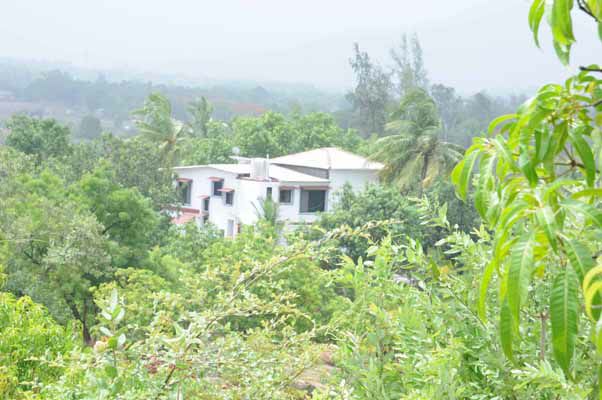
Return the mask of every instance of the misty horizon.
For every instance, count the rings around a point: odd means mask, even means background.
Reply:
[[[542,40],[542,50],[535,49],[525,17],[529,4],[521,0],[509,0],[502,4],[493,4],[485,0],[464,0],[448,4],[377,1],[368,8],[360,2],[345,3],[338,1],[322,4],[314,1],[306,2],[302,6],[286,5],[271,0],[253,4],[235,0],[206,5],[181,0],[166,4],[136,0],[123,4],[115,0],[93,5],[75,4],[62,0],[44,4],[26,0],[3,5],[5,18],[0,33],[5,38],[0,45],[0,57],[58,63],[88,70],[154,74],[207,84],[232,81],[303,84],[330,91],[343,92],[353,87],[353,75],[349,63],[354,41],[385,69],[390,65],[389,49],[397,45],[402,34],[415,32],[419,36],[424,52],[425,63],[431,82],[456,87],[461,94],[484,90],[509,93],[526,91],[544,83],[564,78],[570,72],[558,63],[548,40]],[[576,23],[577,41],[572,69],[600,47],[595,40],[581,41],[592,28],[579,19]]]

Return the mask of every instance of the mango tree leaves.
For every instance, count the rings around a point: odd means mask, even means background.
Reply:
[[[579,9],[584,12],[592,18],[598,26],[600,33],[600,41],[602,38],[602,0],[559,0],[533,0],[530,10],[528,20],[530,29],[532,32],[534,41],[538,47],[540,46],[539,33],[541,21],[546,14],[547,22],[551,29],[553,40],[553,44],[557,55],[561,62],[566,65],[569,63],[570,52],[572,44],[576,41],[573,29],[572,13],[575,8],[575,3],[577,3]]]
[[[554,280],[551,292],[550,303],[550,318],[552,329],[552,341],[555,358],[565,373],[570,376],[569,369],[575,346],[575,340],[578,328],[577,323],[579,307],[578,298],[578,290],[577,277],[573,269],[566,267],[558,273]]]
[[[519,337],[520,312],[528,299],[527,289],[531,283],[535,291],[539,282],[531,280],[533,276],[553,277],[550,285],[540,284],[548,290],[550,319],[552,324],[552,346],[555,359],[569,377],[577,332],[577,317],[581,308],[578,295],[580,283],[593,267],[592,251],[602,251],[602,246],[597,241],[585,242],[596,230],[602,233],[602,190],[597,162],[598,155],[602,154],[602,145],[596,125],[598,105],[602,98],[602,81],[592,74],[584,72],[566,81],[565,85],[550,84],[541,88],[535,97],[524,104],[516,114],[500,117],[490,124],[490,137],[477,138],[451,176],[461,198],[466,198],[473,174],[477,174],[474,190],[475,205],[489,228],[493,230],[492,257],[483,273],[477,307],[480,318],[486,319],[485,301],[489,285],[497,277],[500,287],[499,323],[502,348],[508,359],[515,359],[514,341]],[[531,18],[531,28],[538,24],[544,3],[548,4],[557,19],[570,12],[571,5],[565,2],[541,2],[535,3]],[[591,306],[585,309],[595,318],[599,316],[597,305],[602,302],[602,283],[594,279],[583,289]],[[573,37],[570,25],[557,25],[555,33],[564,48],[570,47]]]

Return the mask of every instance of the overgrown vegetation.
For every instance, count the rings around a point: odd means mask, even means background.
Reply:
[[[332,117],[322,114],[284,116],[274,113],[238,120],[230,127],[210,119],[211,105],[201,100],[193,106],[194,123],[187,125],[174,117],[170,102],[160,94],[150,96],[137,114],[140,135],[126,140],[109,135],[73,145],[69,130],[55,121],[19,116],[12,118],[6,144],[0,150],[0,397],[14,399],[601,399],[602,308],[602,223],[600,173],[602,169],[602,68],[591,64],[562,85],[546,85],[513,114],[494,119],[486,136],[477,138],[465,153],[448,143],[441,131],[441,111],[422,85],[428,81],[422,69],[410,80],[410,65],[397,53],[403,79],[401,107],[385,117],[389,135],[373,141],[339,128]],[[244,227],[236,239],[225,239],[212,225],[172,227],[162,209],[176,202],[170,170],[177,162],[220,162],[235,145],[246,155],[280,154],[323,146],[339,146],[368,154],[386,163],[382,184],[356,193],[345,187],[333,212],[322,214],[317,223],[292,232],[282,229],[276,203],[267,200],[257,210],[258,224]],[[528,21],[535,35],[546,12],[558,55],[566,64],[573,41],[571,15],[583,11],[600,25],[602,1],[534,0]],[[448,171],[456,163],[450,178],[462,203],[454,194]],[[358,50],[358,63],[370,61]]]

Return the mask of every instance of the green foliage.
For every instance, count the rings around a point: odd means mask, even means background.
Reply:
[[[151,243],[152,236],[158,224],[158,219],[149,201],[145,198],[134,188],[122,188],[116,183],[115,174],[106,167],[100,167],[91,173],[84,176],[72,190],[75,200],[81,205],[92,211],[103,228],[102,233],[117,244],[112,253],[113,264],[117,266],[124,266],[135,262],[145,256],[147,250]]]
[[[73,345],[68,331],[55,322],[44,307],[34,303],[28,296],[17,298],[8,293],[0,292],[0,395],[4,398],[19,398],[16,394],[27,390],[37,385],[50,383],[58,379],[64,371],[53,362],[57,357],[70,351]]]
[[[602,215],[599,210],[601,135],[599,124],[602,99],[602,81],[590,73],[601,69],[592,65],[566,81],[564,85],[549,84],[543,87],[514,114],[497,118],[491,124],[489,130],[491,137],[476,139],[452,174],[460,196],[465,197],[473,171],[478,165],[478,174],[475,178],[475,204],[483,219],[494,232],[491,261],[483,277],[481,296],[485,296],[495,270],[500,283],[500,337],[504,351],[509,359],[515,359],[514,345],[518,339],[526,340],[524,331],[519,328],[521,312],[526,306],[529,291],[548,294],[547,306],[536,296],[536,303],[549,313],[554,358],[568,378],[589,380],[598,374],[591,367],[585,376],[573,372],[578,366],[576,358],[586,356],[575,351],[580,327],[579,320],[580,309],[579,290],[581,285],[588,317],[597,323],[599,316],[591,312],[592,304],[599,301],[597,288],[591,289],[593,265],[592,255],[600,252],[598,239],[602,231]],[[547,2],[536,0],[532,5],[529,22],[537,43],[540,22],[546,12],[552,31],[556,52],[561,61],[566,64],[574,41],[571,16],[573,1],[557,0]],[[579,8],[598,21],[600,1],[577,1]],[[597,330],[592,339],[598,350],[602,349]]]
[[[367,222],[381,222],[369,228],[363,235],[347,235],[338,239],[339,247],[343,253],[354,259],[364,256],[372,243],[377,243],[390,233],[397,242],[403,240],[407,237],[412,237],[419,241],[426,241],[435,232],[430,228],[415,223],[419,218],[418,207],[395,188],[384,186],[374,185],[359,193],[353,191],[350,186],[345,186],[338,196],[337,203],[331,212],[323,214],[318,222],[318,226],[326,232],[345,226],[354,229],[362,228]],[[433,239],[430,243],[434,243]]]
[[[100,138],[90,142],[75,145],[73,154],[66,161],[68,165],[68,171],[64,172],[67,180],[78,181],[82,176],[95,170],[99,163],[104,163],[104,169],[108,168],[112,171],[114,182],[124,188],[135,188],[144,196],[151,199],[154,210],[161,210],[165,205],[173,203],[175,194],[172,187],[171,172],[163,167],[163,155],[160,149],[154,144],[140,137],[125,140],[106,133]]]
[[[356,84],[353,91],[347,95],[348,101],[352,104],[354,111],[359,112],[362,131],[366,137],[374,133],[379,135],[383,133],[387,117],[387,108],[390,98],[390,91],[392,86],[390,74],[384,71],[383,68],[373,62],[365,51],[361,51],[359,46],[356,42],[354,45],[354,55],[349,61],[355,75]]]
[[[437,209],[439,204],[446,204],[445,212],[448,223],[466,232],[478,227],[479,217],[472,207],[468,206],[457,199],[450,184],[438,182],[425,193],[426,202],[411,198],[401,193],[396,188],[383,185],[373,185],[358,193],[353,191],[347,185],[337,196],[337,203],[331,212],[323,214],[317,222],[320,231],[329,232],[344,227],[359,231],[352,235],[346,235],[336,238],[337,246],[336,254],[344,254],[355,260],[366,256],[368,248],[374,243],[378,243],[388,235],[392,236],[393,242],[397,244],[405,242],[409,238],[421,243],[425,248],[431,248],[448,233],[428,222],[429,218],[439,212]],[[315,231],[309,235],[316,236]]]
[[[475,180],[477,207],[483,219],[495,232],[493,263],[501,278],[502,291],[508,299],[508,309],[502,308],[500,323],[504,347],[508,356],[512,356],[512,338],[519,335],[518,324],[523,295],[533,276],[548,274],[554,277],[554,283],[550,290],[550,316],[552,323],[552,339],[557,361],[568,374],[573,354],[575,337],[577,333],[577,278],[581,279],[592,265],[591,261],[586,261],[587,247],[579,242],[586,232],[591,238],[602,226],[597,205],[598,167],[593,155],[599,153],[600,133],[594,122],[600,97],[602,82],[584,72],[567,81],[565,85],[545,85],[532,100],[527,103],[514,115],[497,119],[492,124],[490,131],[503,124],[500,133],[491,138],[475,139],[475,143],[467,152],[467,156],[456,168],[452,176],[462,196],[466,192],[471,172],[475,166],[479,165],[479,176]],[[507,311],[512,317],[512,328],[505,327],[509,320],[506,316]]]
[[[191,265],[202,265],[204,258],[204,254],[205,250],[220,239],[223,239],[223,235],[213,224],[205,224],[201,226],[194,223],[189,223],[183,227],[171,226],[169,230],[164,244],[160,251],[167,255],[176,255],[179,260]]]
[[[77,134],[81,138],[90,140],[101,136],[102,128],[101,121],[93,115],[87,115],[81,119]]]
[[[373,158],[386,164],[381,174],[385,182],[398,186],[402,191],[414,187],[425,188],[431,185],[437,178],[446,176],[454,165],[461,158],[463,151],[461,147],[440,141],[438,137],[439,119],[435,103],[423,89],[415,89],[408,92],[401,101],[399,107],[392,115],[393,121],[387,124],[387,132],[391,134],[380,139],[376,143],[376,152],[372,154]]]
[[[275,228],[279,231],[282,227],[282,223],[279,220],[279,203],[275,202],[272,198],[263,198],[258,201],[259,206],[254,205],[256,213],[258,220]]]
[[[199,98],[189,104],[188,111],[191,116],[191,121],[190,126],[193,136],[201,138],[207,137],[209,130],[208,125],[211,120],[211,116],[213,112],[213,107],[209,101],[204,97]]]
[[[533,0],[529,14],[529,25],[534,37],[535,42],[539,47],[539,32],[542,18],[546,15],[548,24],[551,29],[554,47],[557,56],[561,62],[565,65],[569,63],[571,48],[576,40],[573,30],[572,12],[574,11],[574,2],[571,0],[555,0],[548,2],[541,0]],[[598,0],[577,0],[577,8],[593,19],[599,27],[602,22],[602,3]]]
[[[601,68],[592,65],[562,85],[546,85],[515,114],[494,119],[488,137],[478,138],[451,174],[459,196],[474,201],[475,208],[459,203],[443,178],[463,152],[438,138],[463,125],[452,121],[458,110],[475,116],[475,128],[496,109],[496,101],[481,93],[465,101],[443,86],[430,93],[409,88],[428,86],[417,39],[412,64],[402,45],[397,72],[405,94],[388,127],[396,134],[363,142],[354,131],[340,129],[330,115],[268,112],[257,118],[237,118],[231,126],[211,119],[212,107],[205,98],[191,105],[192,128],[174,119],[186,111],[160,94],[151,95],[137,115],[141,136],[126,140],[107,135],[86,143],[54,147],[51,137],[64,144],[68,131],[52,122],[18,117],[12,121],[13,144],[0,148],[0,281],[12,294],[0,293],[0,393],[6,398],[67,399],[400,399],[591,399],[599,396],[600,358],[602,354],[602,267],[601,154],[602,82],[595,75]],[[278,155],[330,145],[381,154],[391,181],[407,187],[412,176],[420,183],[422,199],[405,197],[396,186],[373,186],[358,194],[345,187],[334,210],[303,230],[282,236],[274,203],[263,202],[259,223],[226,240],[213,226],[164,227],[159,211],[173,199],[170,166],[179,159],[192,163],[225,162],[236,145],[248,156]],[[370,131],[378,132],[388,112],[390,77],[357,48],[352,65],[359,79],[352,98]],[[598,21],[602,7],[598,0],[534,2],[529,24],[535,33],[547,12],[559,56],[566,62],[573,40],[571,12],[576,6]],[[84,342],[70,338],[71,324],[81,325]],[[89,109],[96,109],[102,100],[89,97]]]
[[[6,144],[24,153],[35,156],[38,163],[53,157],[61,157],[69,154],[71,150],[70,143],[70,132],[68,128],[60,125],[57,121],[50,119],[39,119],[33,118],[23,115],[15,115],[5,124],[10,132],[6,140]]]
[[[141,135],[159,147],[163,156],[166,167],[173,166],[178,160],[180,149],[180,143],[187,134],[187,129],[183,123],[172,117],[172,109],[170,101],[163,95],[159,93],[153,93],[148,96],[143,107],[133,112],[133,115],[139,117],[136,121],[136,125]]]

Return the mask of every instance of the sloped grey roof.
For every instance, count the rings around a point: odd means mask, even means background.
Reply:
[[[298,166],[324,169],[355,170],[379,170],[383,168],[382,164],[344,150],[334,147],[326,147],[275,158],[270,161],[273,163],[284,165]]]
[[[288,168],[272,164],[269,164],[269,177],[281,182],[320,183],[328,183],[329,180],[302,173]],[[182,170],[209,168],[233,174],[250,174],[251,170],[251,164],[209,164],[205,165],[183,166],[174,168],[175,171]]]

